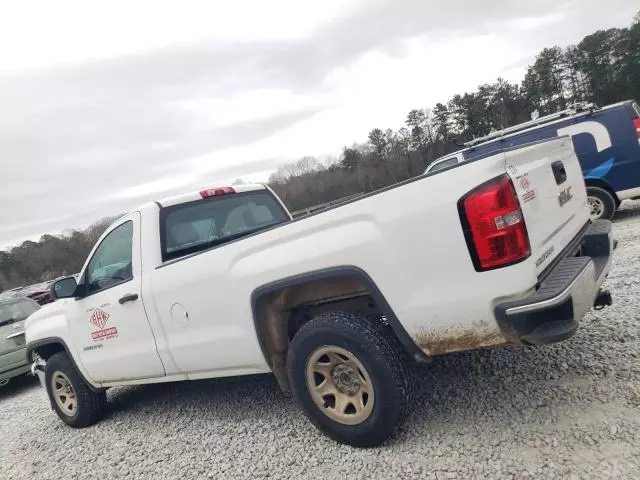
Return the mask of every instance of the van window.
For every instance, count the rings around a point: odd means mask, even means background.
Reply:
[[[631,104],[635,112],[637,117],[640,117],[640,106],[636,103],[635,102]]]
[[[457,158],[456,157],[452,157],[452,158],[447,159],[440,162],[434,165],[429,171],[429,172],[433,172],[441,170],[457,164],[458,162]]]
[[[205,199],[163,208],[160,216],[161,228],[162,257],[165,261],[207,249],[256,232],[289,220],[288,215],[270,192],[263,190],[209,197]]]

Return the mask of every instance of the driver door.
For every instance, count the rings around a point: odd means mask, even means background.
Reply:
[[[157,352],[155,339],[146,315],[141,290],[140,225],[140,212],[135,212],[123,218],[106,232],[92,253],[80,278],[78,291],[82,297],[65,302],[65,311],[70,332],[82,363],[90,378],[96,382],[103,382],[146,378],[162,376],[166,373]]]

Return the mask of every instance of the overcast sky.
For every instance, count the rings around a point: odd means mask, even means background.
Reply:
[[[366,140],[367,131],[375,127],[399,128],[410,109],[427,107],[501,76],[519,83],[527,66],[544,46],[572,44],[597,29],[629,25],[638,6],[637,0],[538,0],[531,2],[508,0],[327,0],[139,1],[32,1],[0,1],[0,249],[48,233],[86,226],[104,216],[116,214],[143,202],[186,190],[232,182],[235,178],[262,181],[280,164],[305,155],[337,154],[344,145]]]

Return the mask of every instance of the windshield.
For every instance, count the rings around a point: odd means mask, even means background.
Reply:
[[[161,216],[162,253],[164,261],[216,246],[287,221],[289,218],[283,208],[267,190],[261,190],[209,198],[165,208]]]
[[[39,307],[35,302],[25,299],[21,300],[0,304],[0,325],[7,324],[23,320],[36,311]]]

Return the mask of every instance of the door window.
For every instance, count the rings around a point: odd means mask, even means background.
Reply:
[[[88,265],[86,278],[87,290],[87,294],[91,294],[133,279],[132,262],[133,222],[127,221],[113,230],[105,237],[96,250]]]

